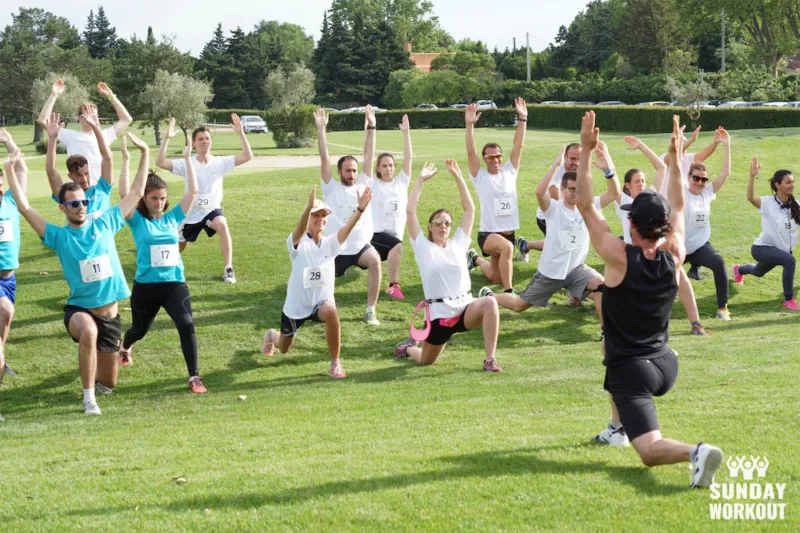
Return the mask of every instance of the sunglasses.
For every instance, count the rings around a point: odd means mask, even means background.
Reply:
[[[82,205],[82,206],[86,207],[90,204],[88,199],[84,199],[82,200],[76,200],[64,202],[61,204],[72,208],[77,208]]]
[[[697,176],[696,175],[692,175],[692,177],[693,181],[698,182],[700,182],[704,184],[708,182],[710,178]]]
[[[452,221],[450,220],[438,218],[430,222],[434,225],[438,227],[440,226],[451,227],[452,225]]]
[[[484,155],[484,159],[488,161],[501,161],[502,159],[502,154],[490,154],[488,155]]]

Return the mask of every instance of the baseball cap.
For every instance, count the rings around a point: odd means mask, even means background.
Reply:
[[[651,227],[660,226],[666,222],[670,215],[671,210],[670,207],[664,198],[656,192],[649,189],[646,189],[637,195],[631,204],[621,206],[620,209],[630,212],[630,218],[636,227]]]
[[[315,199],[313,205],[311,209],[310,214],[316,213],[320,211],[327,211],[326,215],[330,215],[332,211],[328,205],[324,203],[321,199]]]

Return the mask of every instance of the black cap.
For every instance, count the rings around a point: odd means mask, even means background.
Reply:
[[[636,196],[632,203],[621,206],[620,209],[630,212],[630,217],[635,226],[640,227],[655,227],[663,225],[669,217],[671,211],[670,207],[664,198],[659,194],[649,189],[645,189]]]

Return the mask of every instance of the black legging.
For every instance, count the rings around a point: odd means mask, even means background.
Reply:
[[[728,292],[729,288],[727,271],[725,265],[724,260],[720,254],[713,249],[709,241],[707,242],[691,254],[687,254],[685,262],[707,267],[712,270],[716,288],[717,304],[720,309],[726,307],[728,299]]]
[[[198,375],[198,349],[192,315],[190,294],[187,285],[181,282],[145,283],[134,282],[132,293],[130,298],[133,318],[132,327],[126,331],[123,342],[123,348],[127,349],[146,335],[160,309],[164,308],[174,323],[179,333],[182,351],[186,362],[188,372],[191,377]]]

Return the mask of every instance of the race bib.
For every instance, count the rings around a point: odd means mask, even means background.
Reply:
[[[384,213],[386,217],[393,218],[399,218],[401,215],[400,207],[400,203],[398,199],[393,198],[386,201],[384,208]]]
[[[205,194],[198,195],[195,201],[195,206],[199,209],[212,209],[214,206],[214,193],[207,193]]]
[[[319,267],[307,267],[304,269],[303,280],[304,288],[309,289],[320,288],[326,286],[327,277],[326,275],[326,271]]]
[[[98,218],[103,214],[103,210],[97,210],[90,213],[87,213],[86,216],[87,220],[92,220]]]
[[[110,259],[107,253],[93,258],[79,261],[81,276],[83,283],[89,283],[109,278],[112,276],[112,269]]]
[[[166,245],[150,245],[151,267],[175,267],[179,266],[179,249],[177,244],[170,244]]]
[[[560,234],[562,250],[572,250],[579,249],[584,245],[585,233],[580,226],[576,225],[567,229],[561,230]]]
[[[705,227],[709,225],[710,209],[707,205],[702,209],[697,210],[692,213],[691,217],[688,222],[688,225],[694,227]]]
[[[13,241],[14,236],[13,231],[13,220],[2,220],[0,223],[0,242],[9,242]]]
[[[780,234],[787,235],[791,234],[792,230],[792,219],[788,217],[778,216],[780,217],[774,217]]]
[[[494,199],[495,216],[509,216],[513,215],[515,205],[513,196],[504,196],[506,197],[498,198]]]

